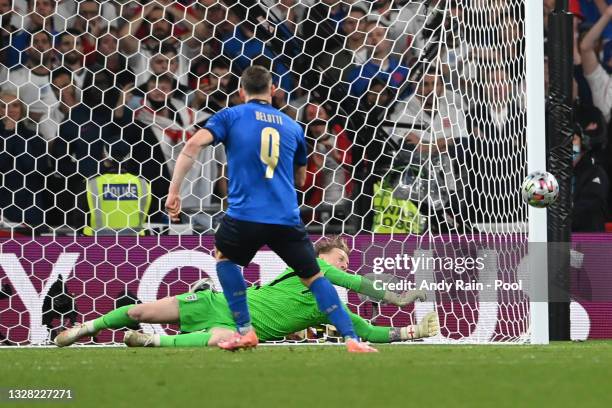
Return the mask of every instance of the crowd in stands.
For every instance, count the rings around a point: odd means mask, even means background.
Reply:
[[[376,210],[372,200],[382,186],[405,194],[394,194],[394,200],[410,200],[428,220],[430,230],[458,232],[472,231],[477,223],[510,223],[520,221],[525,209],[516,205],[526,160],[525,51],[523,2],[498,0],[368,1],[346,0],[299,1],[133,0],[0,0],[0,205],[2,221],[23,224],[39,231],[63,226],[79,230],[87,223],[88,210],[83,203],[87,180],[103,172],[106,159],[121,163],[121,169],[148,180],[153,198],[149,214],[152,223],[168,223],[163,207],[175,161],[184,143],[218,110],[241,103],[238,91],[240,73],[253,63],[269,67],[278,88],[272,103],[303,125],[309,146],[308,177],[299,197],[304,209],[304,221],[311,226],[335,222],[343,228],[373,230]],[[608,217],[609,176],[612,166],[607,135],[612,103],[612,0],[571,0],[575,35],[576,134],[574,163],[575,229],[581,231],[603,230]],[[207,230],[214,226],[212,213],[223,208],[227,187],[224,150],[217,145],[203,150],[182,191],[186,220]],[[546,29],[555,2],[544,0]]]

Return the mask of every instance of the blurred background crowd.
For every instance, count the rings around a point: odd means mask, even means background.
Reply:
[[[253,63],[271,68],[277,88],[273,104],[304,126],[310,150],[307,182],[299,194],[304,220],[313,232],[325,227],[345,232],[467,232],[484,223],[509,224],[524,221],[525,208],[517,205],[520,183],[526,170],[525,51],[523,2],[518,0],[352,1],[347,0],[235,2],[201,0],[0,0],[0,206],[3,224],[17,223],[42,233],[52,229],[82,230],[91,215],[86,193],[88,180],[106,173],[131,173],[149,182],[152,199],[148,214],[154,225],[169,222],[162,208],[176,158],[184,142],[218,110],[241,103],[238,91],[240,72]],[[574,230],[602,231],[608,218],[609,175],[612,170],[608,133],[612,104],[612,0],[571,0],[574,15],[575,117],[574,156]],[[224,174],[225,157],[221,145],[204,149],[182,192],[186,223],[201,231],[210,231],[222,210],[228,186]],[[555,0],[544,0],[545,31]]]

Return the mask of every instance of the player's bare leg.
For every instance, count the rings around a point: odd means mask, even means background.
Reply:
[[[151,303],[135,305],[128,305],[114,310],[97,319],[78,324],[71,328],[63,331],[56,337],[54,341],[57,346],[62,347],[68,346],[85,337],[94,336],[102,329],[116,329],[141,323],[175,323],[179,321],[179,313],[178,302],[175,297],[168,297]]]
[[[173,297],[168,297],[149,303],[139,304],[131,308],[128,312],[128,316],[135,321],[141,323],[174,323],[179,321],[179,307],[176,297],[172,296]]]

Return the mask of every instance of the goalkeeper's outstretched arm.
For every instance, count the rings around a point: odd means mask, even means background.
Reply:
[[[351,318],[357,335],[364,340],[374,343],[388,343],[402,341],[412,340],[434,336],[438,334],[439,330],[439,323],[437,313],[434,311],[425,315],[418,324],[404,327],[389,327],[372,325],[362,318],[354,313],[350,313]]]
[[[325,276],[332,284],[346,288],[367,296],[375,300],[383,301],[401,307],[412,303],[417,300],[426,301],[426,292],[421,290],[406,291],[401,293],[397,293],[387,290],[381,289],[376,287],[375,283],[371,280],[362,276],[350,274],[339,269],[329,264],[325,263],[320,265],[321,269]]]
[[[396,293],[376,286],[373,281],[362,276],[346,273],[345,271],[348,267],[350,250],[345,240],[338,236],[321,239],[315,245],[315,249],[317,256],[320,260],[319,264],[321,271],[332,284],[352,290],[370,297],[376,300],[399,306],[404,306],[417,300],[426,301],[426,295],[424,291],[417,290],[400,293]]]

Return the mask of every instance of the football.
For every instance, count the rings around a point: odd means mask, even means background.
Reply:
[[[555,177],[550,173],[543,171],[536,171],[529,174],[524,180],[522,184],[521,191],[522,199],[531,206],[539,208],[544,208],[555,202],[559,194],[559,186]]]

